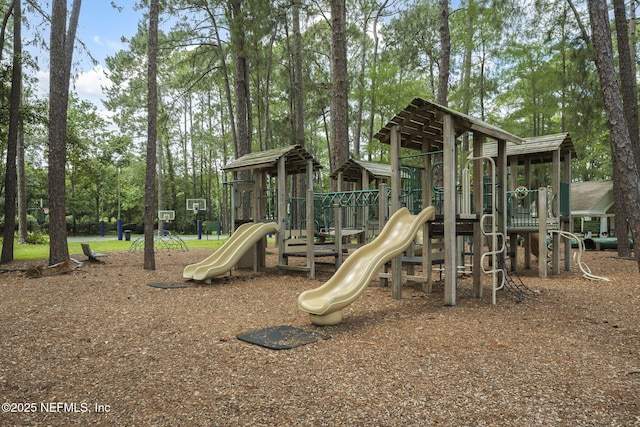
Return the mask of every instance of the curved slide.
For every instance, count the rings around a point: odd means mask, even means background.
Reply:
[[[183,272],[183,278],[190,279],[201,281],[209,280],[214,277],[224,274],[232,269],[238,262],[243,255],[261,239],[268,234],[279,231],[279,226],[274,222],[268,223],[246,223],[240,226],[230,238],[217,250],[211,255],[199,263],[188,265]]]
[[[398,256],[411,244],[421,226],[428,221],[432,221],[435,217],[435,208],[431,206],[421,211],[418,215],[411,215],[407,208],[402,208],[393,214],[377,238],[368,244],[361,247],[348,257],[333,276],[324,284],[317,288],[303,292],[298,299],[298,307],[303,311],[309,313],[312,323],[319,325],[337,325],[342,319],[342,309],[352,303],[364,290],[368,285],[373,277],[385,263]]]

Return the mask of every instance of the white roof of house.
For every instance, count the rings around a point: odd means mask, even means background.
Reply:
[[[581,216],[602,216],[607,214],[614,204],[613,191],[613,181],[587,181],[585,182],[577,182],[571,183],[570,194],[571,211],[572,215]]]

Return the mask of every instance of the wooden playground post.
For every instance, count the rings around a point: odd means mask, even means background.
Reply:
[[[444,192],[443,197],[444,231],[445,248],[444,261],[445,268],[444,287],[444,304],[448,306],[456,306],[456,300],[457,265],[456,230],[456,156],[455,129],[453,119],[450,114],[443,114],[443,188]]]
[[[255,223],[259,222],[263,217],[264,211],[260,195],[263,194],[266,180],[264,173],[255,169],[253,172],[254,184],[254,188],[252,198],[252,218]],[[264,271],[266,264],[266,245],[267,241],[265,236],[256,243],[254,253],[254,272],[260,271]]]
[[[307,253],[307,265],[309,268],[309,278],[314,279],[315,277],[315,263],[314,242],[315,238],[314,207],[313,175],[313,163],[311,159],[307,159],[307,169],[306,173],[307,183],[306,206],[306,223],[307,243],[306,247]]]
[[[571,152],[567,150],[564,154],[563,165],[563,176],[564,182],[569,183],[571,182]],[[565,251],[564,255],[565,263],[565,271],[572,271],[572,255],[571,240],[565,237]],[[562,225],[562,230],[571,233],[573,232],[572,225],[573,223],[571,215],[571,211],[569,208],[568,217]],[[570,199],[570,184],[569,187],[569,194],[565,195]]]
[[[400,193],[401,185],[400,158],[400,148],[401,140],[400,129],[397,125],[392,128],[390,141],[391,149],[391,179],[392,183],[391,194],[391,215],[400,209]],[[392,298],[397,299],[402,299],[402,254],[392,259]]]
[[[544,186],[538,189],[538,205],[537,207],[538,211],[539,229],[538,250],[539,272],[539,278],[547,278],[547,246],[546,242],[547,230],[547,190]]]
[[[431,225],[428,221],[423,227],[422,269],[422,275],[427,277],[427,281],[422,283],[422,290],[426,292],[432,292],[433,279],[432,274],[433,257],[432,253],[433,249],[432,240],[430,234]],[[430,182],[430,172],[432,165],[432,155],[427,154],[422,157],[424,172],[422,175],[422,204],[421,208],[423,209],[431,205],[433,194],[432,186]],[[425,141],[422,145],[422,153],[429,153],[429,143]]]
[[[496,165],[497,171],[496,188],[492,189],[492,191],[497,193],[498,197],[496,197],[497,202],[498,220],[498,231],[503,237],[501,238],[506,239],[507,235],[507,154],[507,142],[503,139],[498,139],[497,141],[498,155]],[[506,240],[501,243],[506,244]],[[497,248],[492,248],[492,250],[497,250]]]
[[[358,242],[360,245],[368,243],[369,227],[369,220],[368,222],[369,214],[369,207],[367,203],[364,203],[362,209],[362,217],[363,231],[358,237]],[[362,168],[361,185],[361,190],[366,191],[370,189],[369,182],[369,175],[368,171],[364,168]]]
[[[286,265],[285,254],[285,245],[286,225],[285,221],[286,215],[286,170],[285,157],[283,156],[277,160],[277,181],[276,185],[277,189],[277,200],[278,222],[280,233],[278,240],[279,258],[278,265]]]
[[[379,232],[385,227],[386,221],[386,217],[388,210],[388,201],[387,196],[388,188],[387,183],[383,182],[379,184],[379,200],[378,198],[379,206]]]
[[[531,233],[525,233],[524,240],[524,257],[525,269],[531,269],[531,250],[532,244]],[[525,179],[524,181],[524,185],[527,189],[531,189],[531,158],[527,157],[524,164],[524,175]]]
[[[510,246],[509,256],[511,261],[510,264],[510,271],[516,271],[517,269],[518,256],[517,252],[518,240],[518,233],[510,233],[508,237],[509,239],[509,248]],[[517,180],[518,164],[518,155],[511,156],[509,167],[510,167],[509,177],[510,175],[508,190],[512,193],[518,186]],[[512,216],[516,209],[515,203],[515,199],[512,199],[511,212],[508,214]]]
[[[477,298],[482,298],[483,294],[482,281],[483,281],[482,256],[484,248],[484,237],[482,231],[483,225],[481,221],[475,221],[473,225],[473,262],[472,274],[473,280],[473,295]],[[483,162],[480,160],[475,160],[473,164],[473,196],[474,212],[478,218],[482,218],[484,207]],[[486,140],[485,136],[478,132],[473,132],[473,156],[477,158],[483,155],[483,146]]]
[[[343,252],[342,254],[343,246],[342,238],[343,216],[343,210],[341,205],[340,207],[340,202],[338,202],[337,206],[334,207],[334,236],[335,250],[337,254],[336,262],[338,267],[342,264],[343,260]],[[336,190],[338,192],[343,192],[343,173],[339,171],[338,176]]]
[[[383,229],[386,223],[386,215],[388,210],[387,187],[388,189],[387,183],[383,182],[379,184],[379,196],[378,200],[379,204],[379,232]],[[380,279],[381,286],[388,286],[388,280],[385,276]],[[383,268],[383,272],[386,273],[386,264]]]
[[[559,204],[560,198],[560,150],[555,150],[552,154],[552,194],[557,195],[552,201],[551,216],[556,223],[554,228],[559,230],[561,225],[560,220]],[[559,233],[552,233],[552,245],[553,249],[552,254],[552,274],[556,275],[560,274],[560,237]]]

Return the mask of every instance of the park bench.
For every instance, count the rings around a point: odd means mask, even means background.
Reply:
[[[81,245],[84,255],[86,255],[87,256],[89,261],[98,261],[98,257],[102,257],[106,256],[106,254],[98,253],[94,252],[90,247],[90,244],[86,243],[82,243]]]

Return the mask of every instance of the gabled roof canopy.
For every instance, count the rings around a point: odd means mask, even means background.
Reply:
[[[362,171],[366,170],[372,178],[383,179],[390,179],[391,175],[391,165],[387,164],[351,159],[349,159],[331,174],[331,179],[337,179],[339,173],[342,172],[342,177],[344,181],[357,182],[362,179]]]
[[[501,129],[486,123],[480,120],[432,102],[416,97],[411,103],[388,122],[374,137],[383,143],[389,144],[393,127],[399,125],[401,134],[401,147],[421,151],[424,143],[428,145],[428,151],[435,151],[443,149],[443,116],[448,114],[453,118],[456,137],[470,131],[478,132],[492,139],[508,141],[519,145],[523,140],[519,137]]]
[[[278,161],[281,157],[285,157],[285,167],[288,175],[306,173],[307,163],[308,160],[312,160],[314,170],[321,169],[322,166],[305,150],[299,145],[294,145],[253,153],[247,154],[229,163],[222,168],[227,172],[235,172],[243,170],[252,170],[257,169],[266,170],[267,173],[273,176],[277,176],[277,165]]]
[[[546,163],[552,163],[553,152],[558,150],[562,153],[569,152],[572,158],[577,157],[569,132],[556,134],[528,138],[524,138],[524,142],[518,145],[511,143],[507,143],[506,153],[508,158],[516,156],[519,164],[524,164],[525,160],[529,160],[531,164]],[[497,157],[497,147],[495,143],[491,142],[484,145],[483,150],[484,155],[492,157]]]

